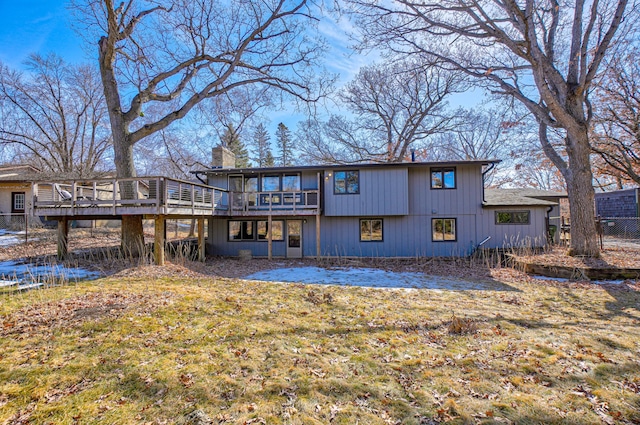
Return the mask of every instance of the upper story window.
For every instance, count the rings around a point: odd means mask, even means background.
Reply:
[[[359,171],[336,171],[334,174],[334,194],[359,194]]]
[[[262,176],[262,191],[268,192],[269,191],[280,191],[280,176],[278,175],[266,175]]]
[[[431,168],[431,189],[456,189],[456,169],[452,167],[446,168]]]
[[[285,174],[282,179],[282,191],[289,192],[300,191],[301,186],[300,175],[298,174]]]
[[[530,224],[530,211],[495,211],[495,220],[496,224]]]

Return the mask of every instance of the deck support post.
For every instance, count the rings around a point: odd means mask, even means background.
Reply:
[[[57,256],[58,260],[62,261],[66,259],[68,255],[68,237],[69,225],[67,217],[63,217],[58,221],[57,228]]]
[[[164,215],[157,215],[155,218],[155,226],[154,249],[154,256],[155,264],[160,266],[165,264],[165,257],[166,227],[166,221]]]
[[[267,232],[268,250],[268,260],[272,260],[272,216],[270,213],[268,216]]]
[[[318,193],[316,213],[315,221],[316,221],[315,225],[316,229],[316,260],[320,261],[321,257],[321,246],[320,235],[321,227],[320,229],[321,207],[321,199],[320,201],[321,185],[322,181],[320,171],[317,174],[317,183]]]
[[[199,217],[197,220],[197,224],[198,246],[198,259],[201,263],[205,261],[205,241],[204,228],[205,230],[204,221],[204,217]]]

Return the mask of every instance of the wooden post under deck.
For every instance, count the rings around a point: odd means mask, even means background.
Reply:
[[[320,209],[321,208],[320,201],[321,185],[322,181],[320,172],[318,172],[317,177],[318,197],[317,201],[316,218],[315,216],[316,222],[316,259],[319,260],[321,259],[321,251],[320,230],[320,216],[321,218]]]
[[[166,224],[165,218],[162,214],[155,217],[155,226],[154,249],[154,257],[156,265],[164,265],[165,261],[165,252],[166,232],[165,234]]]
[[[271,260],[272,258],[272,217],[270,213],[268,216],[267,232],[268,250],[268,259]]]
[[[57,256],[58,260],[62,261],[66,259],[68,254],[68,232],[69,228],[68,224],[68,220],[66,217],[62,217],[58,222],[57,231]]]
[[[197,220],[198,243],[198,257],[199,261],[204,262],[205,260],[205,246],[204,227],[205,229],[204,222],[204,217],[199,217]]]

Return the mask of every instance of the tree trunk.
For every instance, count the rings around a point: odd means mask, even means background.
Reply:
[[[587,132],[585,127],[584,131],[576,132],[567,131],[567,152],[570,166],[564,176],[566,181],[570,208],[571,230],[570,228],[571,239],[569,255],[578,256],[599,257],[600,251],[598,243],[595,219],[593,178],[589,157],[590,151]]]
[[[137,257],[144,253],[144,234],[142,221],[143,217],[139,215],[122,216],[121,229],[121,248],[125,256]],[[114,157],[117,175],[118,178],[136,177],[136,173],[133,158],[133,146],[129,141],[127,135],[123,132],[116,136],[114,131]],[[132,182],[129,181],[125,182],[120,182],[119,188],[122,199],[138,199],[138,194],[135,186]]]

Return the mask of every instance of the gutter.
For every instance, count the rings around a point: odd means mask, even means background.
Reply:
[[[486,170],[482,172],[482,199],[483,205],[486,201],[485,196],[485,175],[495,168],[496,164],[495,162],[492,162]]]

